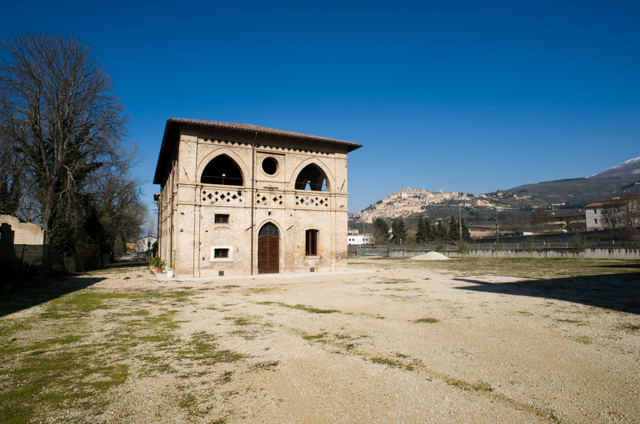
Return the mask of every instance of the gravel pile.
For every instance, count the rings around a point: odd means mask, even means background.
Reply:
[[[448,260],[450,259],[446,256],[437,252],[428,252],[428,253],[410,258],[413,260],[423,261],[428,260]]]

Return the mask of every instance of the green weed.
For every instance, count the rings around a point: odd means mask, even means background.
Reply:
[[[310,313],[323,314],[340,313],[340,310],[325,309],[321,309],[308,306],[300,304],[294,305],[287,304],[282,302],[259,302],[256,304],[265,305],[276,305],[292,309],[302,310]]]
[[[438,323],[439,321],[438,319],[431,317],[427,317],[419,319],[412,321],[415,323]]]

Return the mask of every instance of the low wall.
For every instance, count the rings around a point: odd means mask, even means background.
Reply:
[[[604,259],[625,259],[636,260],[640,259],[640,249],[624,248],[609,248],[607,249],[599,248],[587,249],[581,253],[576,252],[572,250],[536,250],[532,251],[516,250],[472,250],[468,253],[463,255],[455,251],[444,251],[442,253],[449,257],[459,257],[466,256],[479,257],[516,258],[581,258]]]
[[[54,263],[62,263],[66,271],[71,272],[76,272],[102,268],[113,261],[113,257],[109,254],[93,255],[83,255],[79,254],[74,257],[56,258],[55,253],[51,247],[47,245],[32,245],[16,244],[12,245],[0,245],[0,270],[8,267],[16,271],[22,268],[22,264],[30,264],[38,268],[38,272],[42,275],[49,274]]]

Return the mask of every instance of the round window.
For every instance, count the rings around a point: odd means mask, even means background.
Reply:
[[[278,166],[278,161],[271,157],[268,157],[263,160],[262,164],[262,168],[265,173],[269,175],[273,175],[277,172]]]

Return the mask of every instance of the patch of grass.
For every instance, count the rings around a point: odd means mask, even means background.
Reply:
[[[588,345],[593,343],[593,341],[590,337],[586,336],[573,336],[575,337],[570,337],[574,340],[581,343],[586,344]]]
[[[506,258],[484,257],[466,257],[451,261],[417,261],[405,260],[404,268],[424,268],[455,272],[461,275],[493,275],[510,276],[522,278],[547,279],[586,276],[591,276],[607,274],[624,274],[620,278],[624,280],[629,278],[633,279],[632,273],[637,275],[638,260],[582,259],[576,259],[560,258],[556,259],[544,258]],[[382,258],[388,260],[392,258]]]
[[[431,317],[424,317],[426,318],[422,318],[412,321],[415,323],[438,323],[439,321],[438,319]]]
[[[625,330],[633,332],[638,331],[640,330],[640,325],[637,324],[625,323],[618,326],[618,329]]]
[[[179,357],[193,360],[202,361],[208,365],[223,362],[235,362],[240,360],[244,357],[241,354],[227,350],[217,350],[218,345],[215,342],[215,336],[203,332],[195,334],[191,341],[187,343],[187,348],[178,351]]]
[[[267,362],[262,362],[254,364],[254,368],[257,370],[269,370],[274,371],[275,367],[279,366],[279,361],[265,361]]]
[[[315,335],[306,334],[302,336],[304,340],[310,341],[313,342],[319,342],[323,343],[327,341],[326,338],[327,333],[323,332]]]
[[[87,289],[82,291],[62,296],[47,303],[46,311],[41,314],[42,319],[53,318],[63,318],[78,317],[99,309],[108,309],[107,301],[115,299],[134,299],[137,295],[125,293],[108,293],[98,292],[91,289]]]
[[[383,281],[373,283],[375,284],[399,284],[410,283],[414,283],[413,281],[409,280],[390,280],[388,281]]]
[[[234,325],[241,326],[243,326],[255,324],[252,320],[247,317],[225,317],[222,319],[226,320],[230,320],[234,321]]]
[[[232,381],[232,377],[234,373],[233,371],[225,371],[216,381],[219,383],[224,384],[228,383]]]
[[[292,309],[301,310],[311,313],[322,314],[340,313],[342,311],[330,309],[321,309],[308,306],[300,304],[292,305],[281,302],[257,302],[257,304],[262,305],[276,305]]]
[[[252,287],[245,290],[248,292],[252,294],[260,294],[272,292],[278,290],[278,288],[276,287]]]
[[[241,337],[245,339],[246,340],[253,340],[259,335],[258,331],[237,330],[230,332],[231,335],[236,335]]]
[[[493,392],[494,390],[491,385],[485,382],[481,381],[474,383],[470,383],[466,381],[458,379],[450,378],[446,378],[446,383],[452,386],[457,387],[463,390],[472,390],[477,392],[481,391],[482,392]]]
[[[526,311],[517,311],[517,313],[518,313],[525,316],[533,316],[533,313]]]
[[[371,358],[371,361],[375,363],[384,365],[392,367],[402,367],[402,364],[393,360],[392,359],[378,356],[376,356]]]

